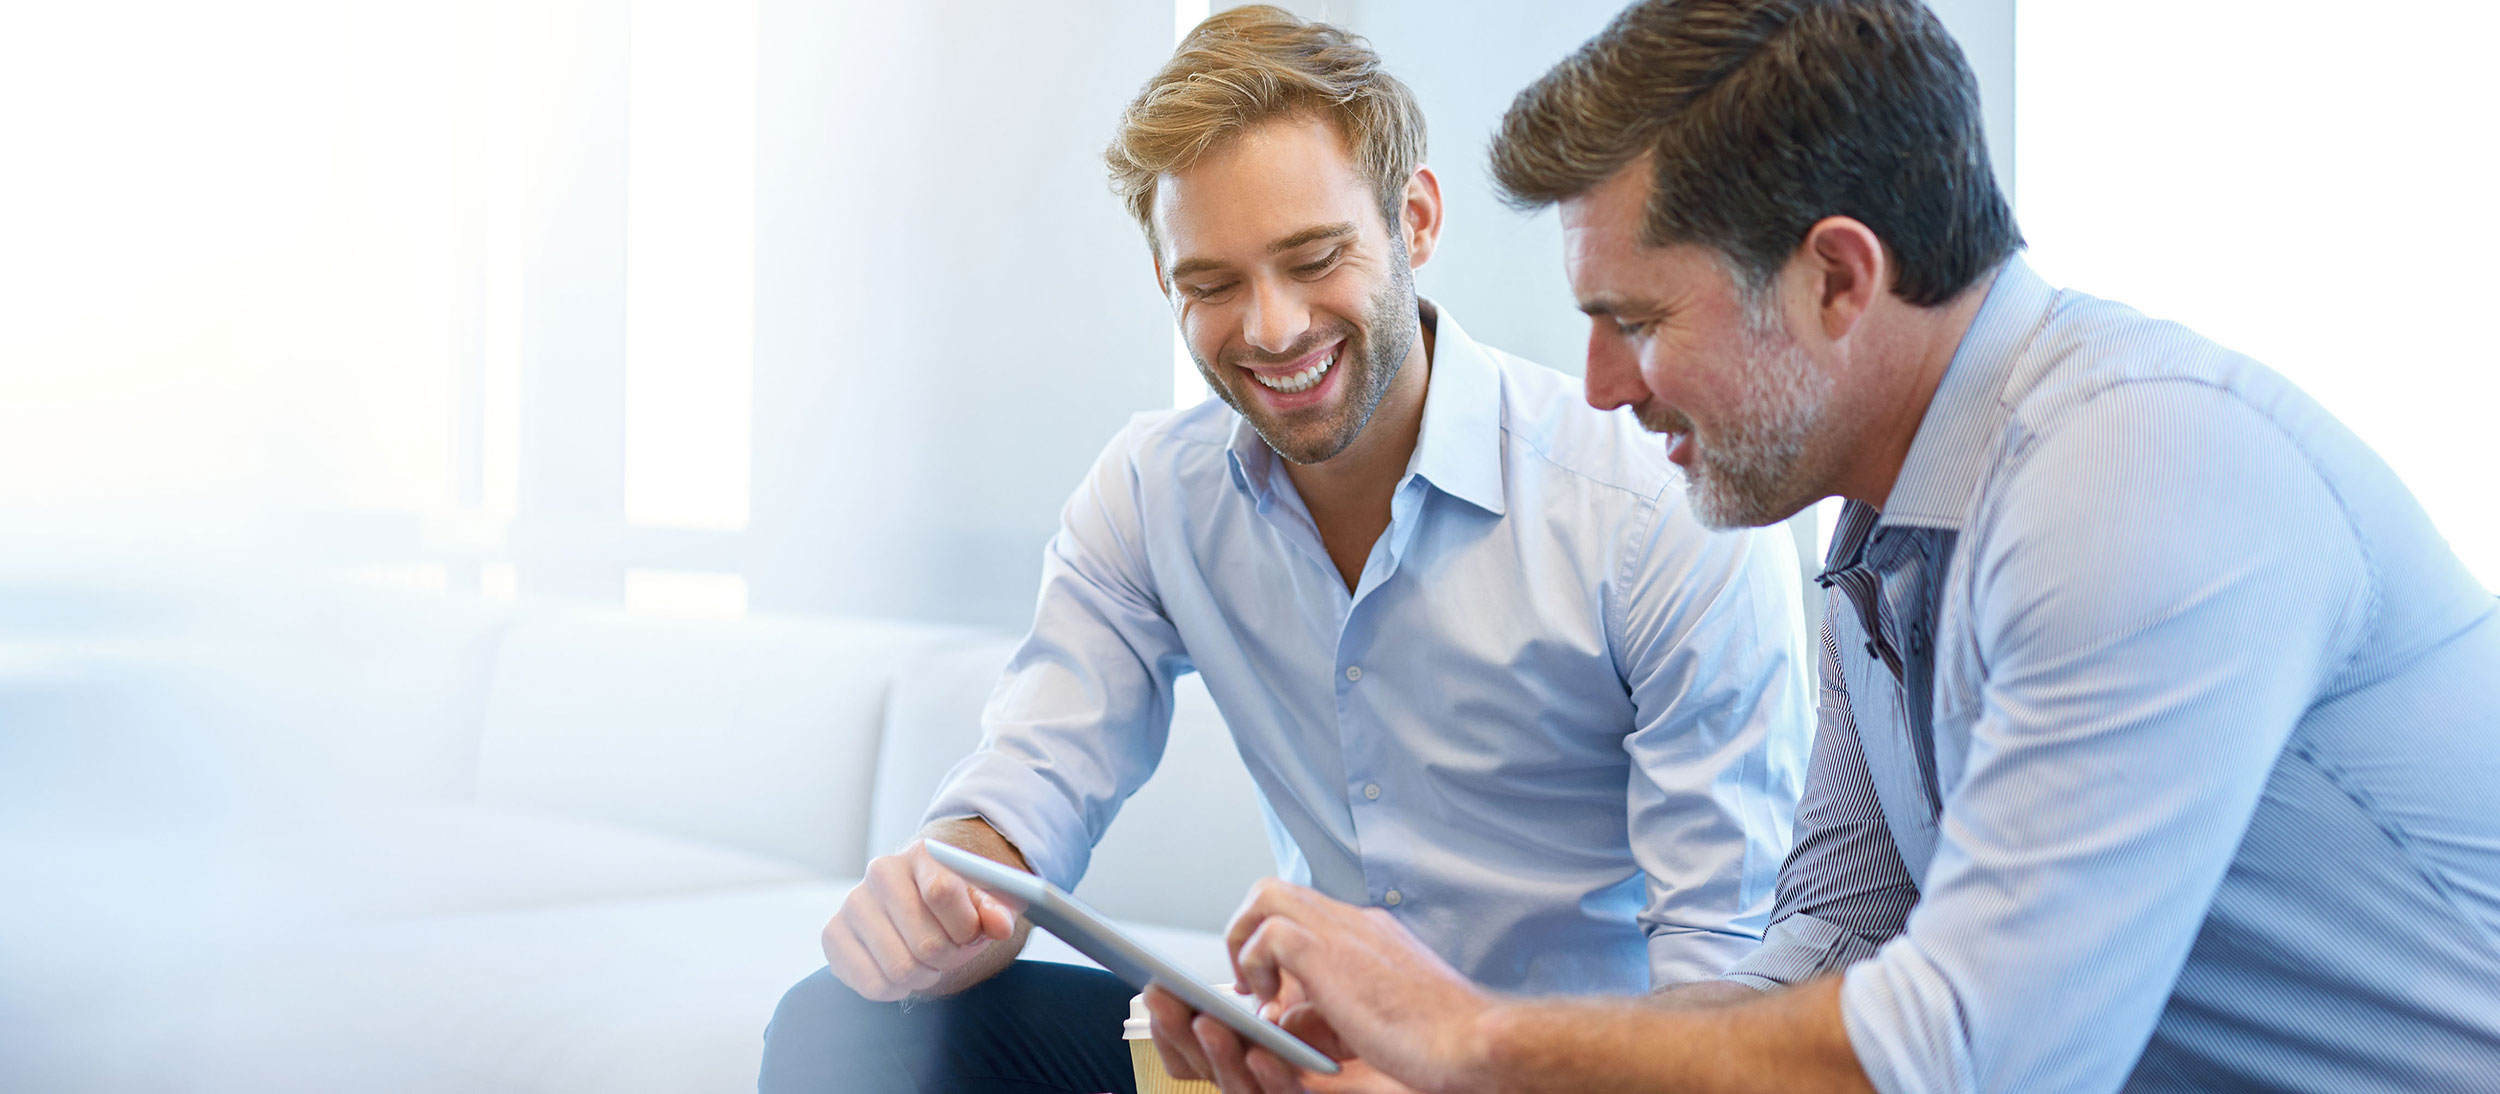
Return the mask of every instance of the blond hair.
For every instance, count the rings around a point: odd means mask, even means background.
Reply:
[[[1188,168],[1220,143],[1261,122],[1306,114],[1332,122],[1359,170],[1374,184],[1385,221],[1394,229],[1407,180],[1425,158],[1425,121],[1410,89],[1386,71],[1366,40],[1329,24],[1305,20],[1271,5],[1249,5],[1219,12],[1199,24],[1124,110],[1117,132],[1105,153],[1113,186],[1159,256],[1161,243],[1151,215],[1159,177]]]

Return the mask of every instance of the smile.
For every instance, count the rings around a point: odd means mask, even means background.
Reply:
[[[1295,372],[1274,378],[1256,371],[1251,371],[1251,376],[1261,385],[1276,392],[1288,394],[1304,391],[1317,384],[1333,365],[1342,350],[1341,346],[1312,365]]]

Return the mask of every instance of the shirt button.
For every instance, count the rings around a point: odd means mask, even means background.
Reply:
[[[1362,669],[1358,666],[1348,666],[1345,671],[1345,677],[1350,682],[1360,681],[1362,675]]]
[[[1363,790],[1364,797],[1368,800],[1378,800],[1381,795],[1381,789],[1377,783],[1366,784]]]
[[[1403,898],[1399,890],[1391,889],[1384,894],[1383,903],[1387,906],[1394,907],[1402,904]]]

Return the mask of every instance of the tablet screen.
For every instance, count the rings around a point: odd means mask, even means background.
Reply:
[[[925,845],[934,859],[974,884],[1025,902],[1027,917],[1141,992],[1150,984],[1160,984],[1184,1002],[1272,1052],[1293,1066],[1321,1074],[1335,1074],[1339,1069],[1336,1062],[1278,1026],[1260,1017],[1245,997],[1219,991],[1188,976],[1175,965],[1136,942],[1091,909],[1039,877],[950,845],[929,839]]]

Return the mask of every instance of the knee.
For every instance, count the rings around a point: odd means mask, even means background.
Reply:
[[[768,1044],[778,1037],[796,1035],[816,1038],[832,1031],[857,1028],[866,1010],[881,1006],[865,999],[832,975],[828,968],[820,967],[785,992],[764,1031]]]
[[[813,1094],[829,1090],[911,1090],[911,1085],[900,1080],[888,1081],[875,1076],[877,1055],[864,1049],[884,1033],[880,1019],[898,1012],[899,1008],[866,1000],[821,967],[785,992],[766,1027],[757,1088],[764,1094],[807,1092]]]

